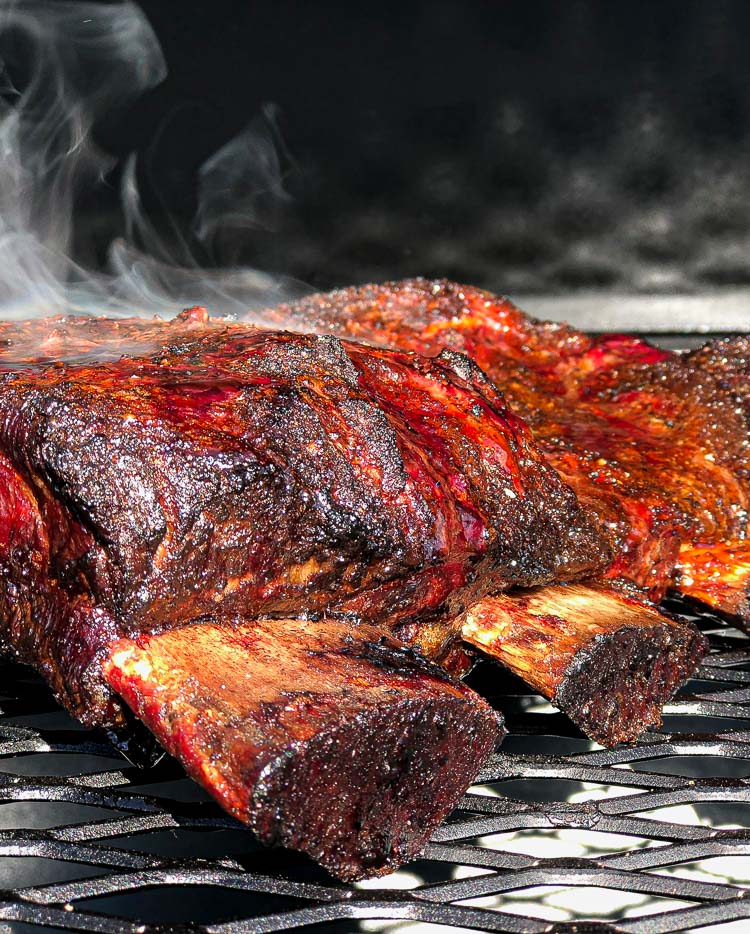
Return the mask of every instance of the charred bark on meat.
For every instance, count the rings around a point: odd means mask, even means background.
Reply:
[[[694,671],[707,649],[706,641],[692,624],[675,620],[656,610],[610,590],[574,584],[548,587],[485,598],[466,612],[462,625],[462,638],[521,677],[573,720],[587,736],[606,746],[635,740],[648,726],[660,726],[662,706]]]
[[[501,718],[474,693],[376,627],[333,622],[236,620],[218,625],[208,621],[146,637],[122,640],[112,645],[105,666],[107,680],[194,778],[212,792],[229,812],[250,826],[263,843],[287,846],[308,853],[339,878],[350,880],[387,873],[419,853],[435,828],[456,802],[502,736]]]
[[[610,546],[612,559],[604,577],[616,584],[637,585],[658,601],[672,584],[681,544],[716,544],[748,533],[748,428],[742,411],[749,412],[747,388],[750,354],[746,337],[715,342],[692,354],[680,355],[658,349],[637,338],[624,335],[588,336],[563,324],[534,321],[505,300],[486,292],[449,282],[418,279],[403,282],[361,286],[310,297],[269,314],[304,321],[318,330],[434,356],[446,349],[468,354],[502,391],[514,410],[528,422],[541,452],[575,491],[585,509],[596,518],[600,538]]]

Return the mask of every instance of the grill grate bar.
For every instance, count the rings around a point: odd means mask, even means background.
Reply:
[[[384,918],[390,920],[401,919],[502,934],[548,934],[550,925],[504,912],[494,912],[463,906],[434,906],[407,900],[393,900],[386,904],[377,906],[365,901],[360,901],[308,908],[286,913],[282,918],[277,915],[255,918],[251,923],[243,922],[212,926],[209,930],[218,934],[262,934],[293,929],[332,920]]]
[[[555,860],[545,860],[527,869],[482,876],[480,881],[475,878],[453,883],[438,885],[420,891],[419,897],[442,902],[493,895],[520,889],[549,885],[576,886],[596,886],[606,888],[621,889],[626,888],[631,892],[643,892],[655,895],[674,896],[674,889],[671,877],[640,872],[636,874],[612,868],[591,860],[581,861],[584,865],[561,864]],[[735,886],[698,882],[682,879],[680,889],[680,898],[704,901],[738,898],[738,890]]]
[[[623,931],[627,934],[671,934],[675,932],[686,931],[705,926],[750,918],[750,902],[738,898],[735,902],[671,911],[663,915],[629,921],[620,922],[615,930]],[[572,928],[569,934],[573,934]]]

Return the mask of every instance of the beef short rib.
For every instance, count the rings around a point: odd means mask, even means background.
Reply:
[[[0,466],[7,478],[0,494],[16,527],[5,542],[0,607],[7,643],[20,659],[42,667],[61,700],[86,722],[116,725],[117,705],[101,677],[102,654],[116,637],[168,627],[217,612],[284,617],[328,613],[397,625],[450,603],[455,609],[491,590],[575,577],[601,566],[608,559],[575,497],[538,452],[529,433],[478,370],[462,358],[433,360],[312,336],[262,331],[242,325],[194,334],[177,325],[156,353],[93,365],[63,365],[9,370],[0,379]]]
[[[209,621],[113,643],[104,666],[107,680],[194,778],[215,795],[225,809],[249,825],[261,841],[306,851],[338,877],[349,880],[386,873],[418,854],[437,825],[450,810],[501,737],[500,718],[475,693],[374,626],[331,621],[269,620],[223,620],[220,625]]]
[[[395,641],[392,632],[409,636],[427,618],[448,626],[439,653],[458,635],[458,613],[488,592],[591,574],[606,565],[610,555],[573,493],[538,451],[531,435],[479,369],[464,356],[447,353],[434,360],[320,336],[275,332],[210,320],[195,309],[171,323],[58,320],[4,328],[0,400],[0,615],[3,645],[18,659],[40,669],[62,703],[85,723],[117,731],[129,722],[124,700],[228,809],[250,823],[262,838],[299,847],[345,878],[386,871],[416,852],[438,820],[452,807],[499,736],[498,718],[483,701]],[[339,778],[327,792],[335,765]]]

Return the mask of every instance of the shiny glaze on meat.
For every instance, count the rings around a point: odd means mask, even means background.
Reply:
[[[6,330],[6,373],[0,377],[0,451],[15,479],[0,494],[22,499],[29,519],[1,558],[6,574],[0,592],[0,615],[6,622],[5,640],[20,658],[43,664],[60,697],[89,722],[115,717],[98,673],[102,654],[116,635],[173,627],[213,613],[278,616],[333,614],[399,626],[449,606],[452,613],[488,591],[577,577],[604,566],[609,556],[575,497],[539,453],[529,432],[478,368],[463,356],[447,354],[432,359],[319,336],[260,330],[247,325],[213,322],[198,308],[171,323],[62,320],[45,325],[62,356],[95,350],[105,362],[34,364],[31,336],[44,336],[42,323]],[[123,339],[129,351],[143,339],[147,353],[111,359]],[[67,637],[75,627],[74,651]]]
[[[517,413],[527,421],[542,452],[599,520],[599,527],[614,556],[606,577],[628,581],[660,598],[670,582],[681,544],[694,541],[711,542],[743,537],[747,531],[748,492],[747,487],[748,442],[746,425],[732,398],[706,366],[698,366],[693,358],[661,350],[626,334],[593,338],[562,324],[537,322],[520,312],[510,302],[479,290],[442,281],[412,281],[352,288],[315,296],[269,314],[363,341],[434,355],[446,348],[466,353],[491,377]]]

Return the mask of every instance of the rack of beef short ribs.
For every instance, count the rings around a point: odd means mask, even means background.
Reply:
[[[410,281],[348,289],[309,298],[277,313],[294,316],[322,332],[331,331],[371,343],[429,355],[467,354],[489,375],[516,413],[524,417],[545,457],[575,491],[610,549],[611,561],[586,590],[541,589],[532,595],[504,595],[472,609],[463,635],[529,680],[560,706],[588,733],[603,742],[631,738],[647,721],[659,722],[659,705],[641,701],[651,694],[651,684],[615,699],[601,692],[616,673],[624,641],[640,642],[645,631],[669,643],[671,634],[656,622],[662,615],[654,606],[671,588],[746,628],[749,620],[750,548],[747,541],[750,350],[746,337],[727,338],[684,355],[659,349],[638,338],[621,335],[591,337],[562,324],[534,321],[505,300],[483,291],[442,281]],[[612,731],[601,714],[625,699],[633,730]],[[561,666],[572,649],[612,663],[598,667],[592,666]],[[559,660],[540,675],[535,654]],[[658,680],[669,672],[657,664],[649,676]],[[529,633],[535,633],[535,651],[529,651]],[[611,654],[601,643],[615,639]],[[570,677],[573,670],[580,674],[574,689]],[[559,640],[559,653],[548,647]]]
[[[40,669],[66,707],[86,723],[117,730],[127,725],[122,696],[170,751],[232,811],[250,823],[262,839],[302,848],[343,878],[382,873],[414,855],[466,787],[501,734],[497,715],[480,698],[398,640],[407,627],[450,606],[422,648],[437,660],[451,661],[452,620],[479,592],[572,577],[602,562],[594,534],[575,497],[538,453],[527,430],[477,369],[473,383],[447,363],[320,337],[210,325],[200,312],[166,326],[152,352],[94,364],[32,366],[5,372],[0,400],[0,436],[3,508],[2,603],[5,642],[18,658]],[[6,335],[15,360],[31,327]],[[373,756],[367,783],[360,780],[361,749]],[[80,326],[79,353],[98,326]],[[47,346],[59,336],[48,321]]]
[[[648,500],[639,526],[626,489],[589,496],[582,474],[555,456],[548,430],[509,392],[515,414],[496,390],[509,388],[475,345],[467,346],[493,381],[466,356],[422,341],[422,356],[409,353],[420,309],[429,311],[441,293],[454,297],[449,326],[435,328],[452,347],[473,296],[495,315],[509,307],[482,293],[422,282],[371,290],[369,309],[383,310],[373,296],[403,297],[397,334],[371,327],[366,307],[352,308],[357,292],[335,293],[282,312],[300,324],[400,348],[375,347],[333,337],[268,331],[215,319],[196,308],[170,323],[64,318],[4,327],[6,370],[0,399],[2,610],[7,648],[43,673],[62,702],[85,722],[122,732],[132,719],[121,699],[230,811],[248,822],[262,839],[303,849],[344,879],[383,873],[416,853],[465,788],[501,734],[496,713],[446,673],[466,670],[466,639],[523,673],[594,736],[610,744],[641,731],[699,661],[704,644],[694,628],[661,615],[647,600],[675,581],[679,546],[741,537],[744,490],[740,447],[726,442],[705,472],[729,490],[696,517],[664,487],[659,506]],[[572,441],[590,413],[583,367],[568,382],[582,386],[570,407],[564,455],[586,459]],[[694,393],[677,379],[671,398],[704,410],[727,404],[728,390]],[[659,351],[635,343],[639,365],[656,371],[665,361]],[[369,750],[365,784],[347,766],[354,748]],[[622,349],[614,342],[577,355],[599,360]],[[643,411],[623,428],[645,432]],[[566,356],[576,358],[574,332],[568,332]]]

